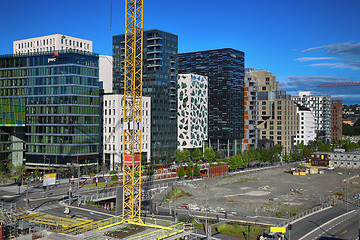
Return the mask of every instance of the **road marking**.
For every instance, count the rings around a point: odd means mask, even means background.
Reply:
[[[348,232],[347,228],[346,230],[345,230],[336,237],[338,238],[342,235]]]
[[[297,240],[300,240],[305,239],[305,238],[318,230],[322,228],[326,225],[344,216],[352,213],[356,211],[354,210],[350,211],[352,212],[348,212],[333,219],[327,222],[326,222],[320,226],[314,229],[302,237]]]

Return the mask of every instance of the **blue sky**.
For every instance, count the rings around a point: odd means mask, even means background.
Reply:
[[[230,47],[245,52],[245,66],[259,69],[266,69],[276,75],[282,89],[294,94],[299,90],[309,90],[316,94],[330,94],[335,99],[342,99],[345,104],[360,103],[360,87],[322,88],[315,87],[323,82],[350,81],[360,81],[360,20],[358,16],[360,0],[299,0],[253,0],[249,1],[237,0],[224,0],[220,1],[210,0],[144,0],[144,30],[156,28],[179,35],[179,52],[186,52]],[[102,54],[112,55],[112,35],[124,33],[124,16],[125,0],[113,0],[112,32],[110,29],[110,0],[64,0],[60,1],[48,0],[14,0],[10,1],[0,0],[1,21],[0,54],[12,53],[12,41],[27,38],[57,33],[93,40],[93,51]]]

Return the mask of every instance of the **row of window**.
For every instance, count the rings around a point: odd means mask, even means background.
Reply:
[[[81,42],[69,39],[65,39],[61,38],[61,44],[63,44],[75,47],[83,48],[89,50],[90,50],[90,45],[89,43]]]
[[[112,151],[116,151],[115,145],[109,145],[105,144],[104,146],[104,150]],[[142,144],[142,149],[148,149],[148,144],[146,143],[147,144]],[[117,151],[122,151],[123,149],[123,145],[121,145],[119,150]]]
[[[98,144],[94,145],[81,145],[75,144],[71,146],[61,145],[31,145],[27,144],[27,151],[31,153],[37,153],[42,154],[46,153],[61,154],[63,155],[72,154],[96,153],[99,152],[99,146]]]
[[[47,134],[51,134],[55,135],[60,134],[70,134],[68,135],[75,134],[99,134],[99,126],[86,126],[82,125],[74,126],[62,125],[58,124],[57,126],[28,126],[28,133]],[[99,139],[95,140],[98,141],[98,140]]]
[[[55,38],[47,38],[47,39],[32,41],[24,42],[17,44],[15,44],[15,49],[20,49],[29,48],[35,46],[37,47],[47,45],[55,45]]]

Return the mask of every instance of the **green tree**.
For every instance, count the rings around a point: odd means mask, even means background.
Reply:
[[[180,166],[178,172],[178,176],[179,178],[183,178],[185,176],[185,172],[183,166]]]
[[[146,154],[141,154],[141,164],[144,165],[148,162],[147,161],[145,155]]]
[[[89,177],[94,177],[95,175],[95,173],[91,173],[90,172]]]
[[[217,166],[222,166],[222,163],[220,159],[217,159],[216,162],[217,162]]]
[[[35,176],[39,176],[40,175],[40,171],[38,167],[37,166],[34,172],[34,174]]]
[[[25,172],[25,166],[22,164],[17,166],[16,165],[15,169],[18,174],[22,175],[23,172]]]
[[[181,162],[181,150],[180,149],[176,149],[174,153],[175,160],[177,163]]]
[[[213,149],[211,148],[206,147],[205,150],[204,157],[207,162],[209,162],[215,158],[215,153]]]
[[[192,167],[188,165],[186,171],[186,176],[188,177],[192,177],[193,172],[191,168]]]
[[[111,178],[112,181],[116,181],[120,178],[116,175],[112,175]]]
[[[182,155],[183,162],[190,162],[190,153],[188,149],[186,147],[182,152],[181,157]]]
[[[6,168],[3,162],[4,161],[0,161],[0,172],[6,173],[4,172],[6,172]]]
[[[192,154],[192,159],[196,161],[198,161],[201,155],[201,152],[199,148],[197,148],[192,152],[191,156]]]
[[[200,169],[198,165],[196,163],[193,170],[193,175],[197,177],[198,176],[200,175]]]
[[[113,170],[108,173],[111,175],[115,175],[117,172],[114,170]]]

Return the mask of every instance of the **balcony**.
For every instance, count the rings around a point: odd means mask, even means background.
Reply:
[[[158,36],[149,36],[151,37],[147,38],[147,41],[158,40],[162,40],[162,38]]]

